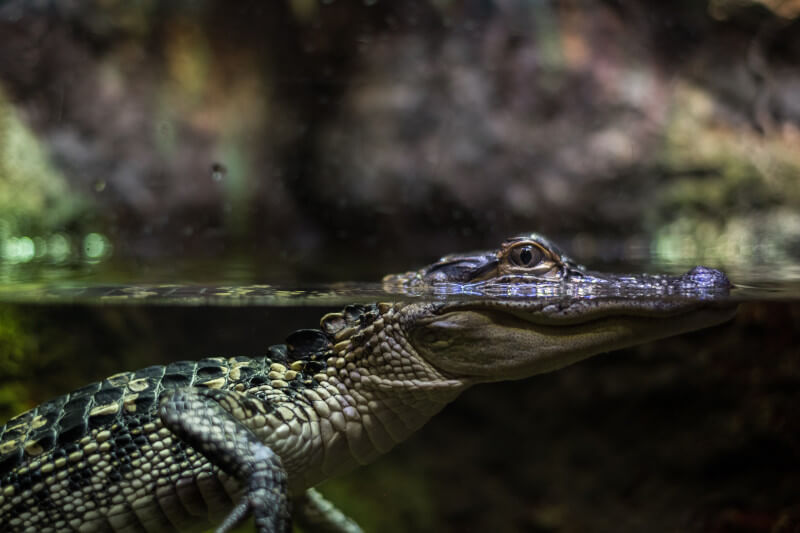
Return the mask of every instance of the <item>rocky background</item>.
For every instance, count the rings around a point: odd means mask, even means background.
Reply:
[[[135,271],[184,258],[226,260],[273,278],[306,280],[377,279],[382,273],[424,262],[446,250],[488,247],[510,234],[535,230],[551,236],[586,261],[651,261],[679,267],[704,261],[747,275],[782,277],[772,265],[791,263],[800,253],[800,21],[797,1],[714,0],[661,3],[630,1],[424,0],[407,2],[306,0],[224,2],[10,1],[0,5],[0,237],[6,259],[29,257],[22,235],[34,240],[34,257],[48,257],[48,239],[61,234],[72,253],[82,254],[84,236],[94,231],[113,244],[113,258]]]

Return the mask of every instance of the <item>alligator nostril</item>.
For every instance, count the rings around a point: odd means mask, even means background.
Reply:
[[[683,276],[683,279],[699,285],[712,287],[731,288],[733,285],[724,273],[715,269],[702,266],[697,266],[690,270]]]

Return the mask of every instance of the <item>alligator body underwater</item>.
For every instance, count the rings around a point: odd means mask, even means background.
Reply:
[[[287,532],[293,519],[310,531],[359,531],[358,527],[312,489],[322,480],[371,461],[400,443],[467,388],[483,382],[520,379],[561,368],[592,355],[720,323],[732,317],[736,309],[726,298],[730,283],[722,272],[698,266],[682,276],[606,275],[584,270],[541,236],[527,235],[507,240],[497,251],[448,256],[421,270],[384,278],[386,289],[406,294],[429,291],[430,297],[351,306],[322,317],[319,329],[297,330],[261,357],[211,358],[121,373],[47,402],[8,421],[0,430],[0,530],[15,532],[127,532],[196,531],[213,525],[226,532],[251,515],[259,533]]]

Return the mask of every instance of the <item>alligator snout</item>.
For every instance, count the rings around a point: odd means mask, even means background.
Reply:
[[[690,283],[697,286],[717,288],[733,288],[734,286],[723,272],[716,269],[703,266],[696,266],[681,277],[681,281]]]

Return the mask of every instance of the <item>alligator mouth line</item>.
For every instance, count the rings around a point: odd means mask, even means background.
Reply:
[[[733,302],[696,302],[691,304],[676,302],[660,302],[652,300],[649,305],[630,305],[631,301],[625,301],[626,306],[618,305],[610,307],[573,305],[547,312],[546,308],[529,311],[500,304],[491,306],[469,305],[445,310],[443,314],[453,312],[468,311],[497,316],[513,317],[525,324],[556,327],[587,326],[603,321],[614,320],[640,321],[645,322],[660,320],[669,322],[675,319],[684,319],[702,315],[709,318],[717,318],[722,323],[735,315],[738,305]]]

